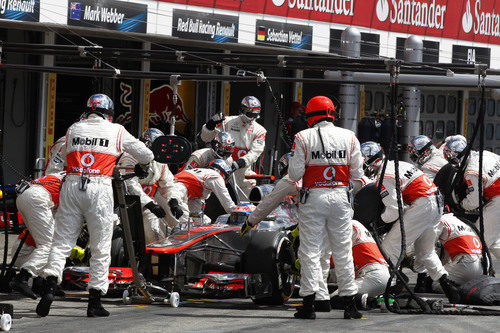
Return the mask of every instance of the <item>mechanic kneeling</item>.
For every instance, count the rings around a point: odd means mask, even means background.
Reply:
[[[212,161],[216,159],[222,159],[226,161],[230,166],[233,161],[232,156],[235,146],[235,142],[233,138],[230,133],[226,132],[218,132],[215,137],[210,143],[211,147],[199,149],[193,152],[188,160],[185,164],[184,169],[207,168]]]
[[[406,242],[408,246],[414,244],[416,260],[422,264],[434,281],[438,280],[451,303],[457,303],[460,299],[457,288],[449,281],[447,273],[436,254],[434,246],[437,239],[437,232],[442,212],[442,200],[436,186],[424,173],[409,163],[401,161],[399,165],[399,175],[403,202],[406,206],[403,215],[403,219],[406,232]],[[366,142],[361,145],[361,149],[364,159],[365,174],[370,177],[376,177],[377,183],[382,182],[382,186],[380,195],[385,208],[381,216],[382,220],[386,223],[399,221],[399,215],[395,176],[395,161],[388,161],[384,175],[382,175],[382,166],[386,157],[381,146],[374,142]],[[396,222],[391,228],[382,242],[383,249],[392,263],[396,263],[401,252],[401,234],[399,222]]]
[[[197,168],[182,171],[174,176],[175,180],[174,189],[169,195],[168,201],[172,214],[178,219],[179,223],[185,223],[189,221],[190,213],[202,213],[203,202],[213,193],[215,194],[225,211],[230,215],[235,205],[226,187],[226,182],[228,181],[232,171],[230,166],[223,160],[218,159],[211,162],[208,168]]]
[[[150,163],[150,168],[144,173],[142,178],[136,177],[126,180],[127,190],[130,194],[139,196],[142,208],[145,239],[146,244],[164,239],[167,234],[167,222],[171,228],[176,225],[176,219],[169,214],[169,209],[166,197],[170,192],[174,191],[174,178],[167,164],[161,163],[154,160]],[[151,150],[154,140],[165,134],[156,128],[145,129],[140,139]],[[132,171],[137,164],[137,160],[130,155],[125,153],[119,160],[119,166],[130,167]]]
[[[366,295],[370,297],[378,296],[384,292],[390,276],[387,263],[384,258],[371,234],[364,225],[353,219],[352,249],[356,281],[358,288],[358,295]],[[337,290],[332,295],[331,303],[333,308],[339,308],[338,304],[342,304],[342,300],[339,299]]]
[[[499,221],[500,211],[500,156],[488,151],[484,151],[482,173],[484,186],[482,195],[485,202],[483,213],[484,221],[484,240],[490,252],[498,259],[500,259],[500,225]],[[471,150],[470,154],[465,162],[464,181],[467,187],[465,195],[458,203],[467,211],[472,211],[478,209],[479,205],[479,183],[479,153]],[[462,137],[448,141],[445,145],[443,151],[445,158],[452,164],[456,166],[462,163],[463,157],[467,143]]]

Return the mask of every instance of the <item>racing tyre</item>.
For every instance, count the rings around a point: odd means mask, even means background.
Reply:
[[[292,272],[291,268],[295,261],[295,252],[291,246],[291,242],[284,232],[280,231],[254,231],[250,234],[251,240],[243,256],[243,267],[245,273],[259,273],[264,274],[264,279],[268,279],[271,285],[272,290],[270,295],[252,297],[253,302],[260,305],[280,305],[287,301],[292,295],[295,287],[296,277]]]
[[[127,266],[128,261],[125,255],[125,252],[123,239],[121,236],[112,240],[111,251],[111,260],[110,267],[122,267]]]
[[[12,325],[12,319],[10,315],[11,314],[2,314],[0,320],[0,330],[3,331],[9,331]]]
[[[169,303],[171,307],[176,308],[179,306],[180,302],[180,297],[179,293],[175,292],[172,292],[170,295],[169,299]]]
[[[122,298],[123,304],[128,305],[129,305],[133,302],[131,302],[131,298],[129,296],[130,294],[128,290],[124,290],[122,296]]]

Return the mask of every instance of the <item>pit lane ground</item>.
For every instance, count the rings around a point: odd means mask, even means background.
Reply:
[[[38,301],[22,298],[17,294],[0,294],[0,302],[13,303],[14,309],[12,332],[142,332],[283,332],[456,332],[500,332],[500,316],[455,316],[433,315],[400,315],[389,313],[382,313],[378,310],[364,311],[364,318],[360,320],[343,320],[343,311],[335,310],[329,313],[317,313],[317,320],[293,320],[293,314],[302,299],[292,299],[283,306],[271,307],[257,306],[249,299],[230,299],[224,300],[202,299],[183,299],[179,308],[172,308],[167,305],[123,305],[120,298],[104,298],[103,304],[112,315],[107,318],[86,318],[87,296],[82,292],[73,293],[69,291],[65,299],[56,299],[48,317],[40,318],[36,315],[35,310]],[[409,272],[410,283],[415,284],[416,275]],[[500,267],[500,261],[496,261],[495,267]],[[500,310],[500,306],[490,308]]]
[[[105,306],[112,314],[107,318],[86,318],[86,299],[74,296],[68,297],[64,300],[56,300],[48,317],[38,318],[34,311],[37,301],[25,299],[18,299],[12,295],[1,295],[2,301],[13,302],[15,311],[12,332],[188,332],[352,332],[498,332],[500,328],[500,317],[413,315],[399,315],[372,310],[364,313],[364,318],[360,320],[342,320],[343,311],[335,310],[329,313],[318,313],[317,320],[293,320],[293,313],[300,300],[295,298],[282,307],[257,307],[250,300],[244,299],[216,300],[184,300],[179,308],[171,308],[165,305],[123,305],[119,299],[105,299]]]

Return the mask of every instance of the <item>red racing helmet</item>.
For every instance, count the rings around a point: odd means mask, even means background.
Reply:
[[[309,127],[313,127],[317,123],[322,120],[329,119],[333,122],[335,118],[334,114],[335,108],[334,104],[328,97],[322,96],[314,96],[308,103],[306,109],[306,116]]]

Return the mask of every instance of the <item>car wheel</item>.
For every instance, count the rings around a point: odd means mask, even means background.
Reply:
[[[291,247],[291,243],[285,233],[280,231],[261,231],[252,233],[250,242],[244,254],[243,265],[245,273],[259,273],[264,274],[269,281],[272,289],[270,294],[260,297],[256,296],[251,298],[256,304],[267,305],[280,305],[287,301],[292,295],[295,287],[296,277],[291,271],[292,266],[295,261],[295,253]]]
[[[125,257],[125,252],[123,238],[119,237],[112,240],[111,251],[111,260],[110,267],[120,267],[127,266],[127,260]]]

